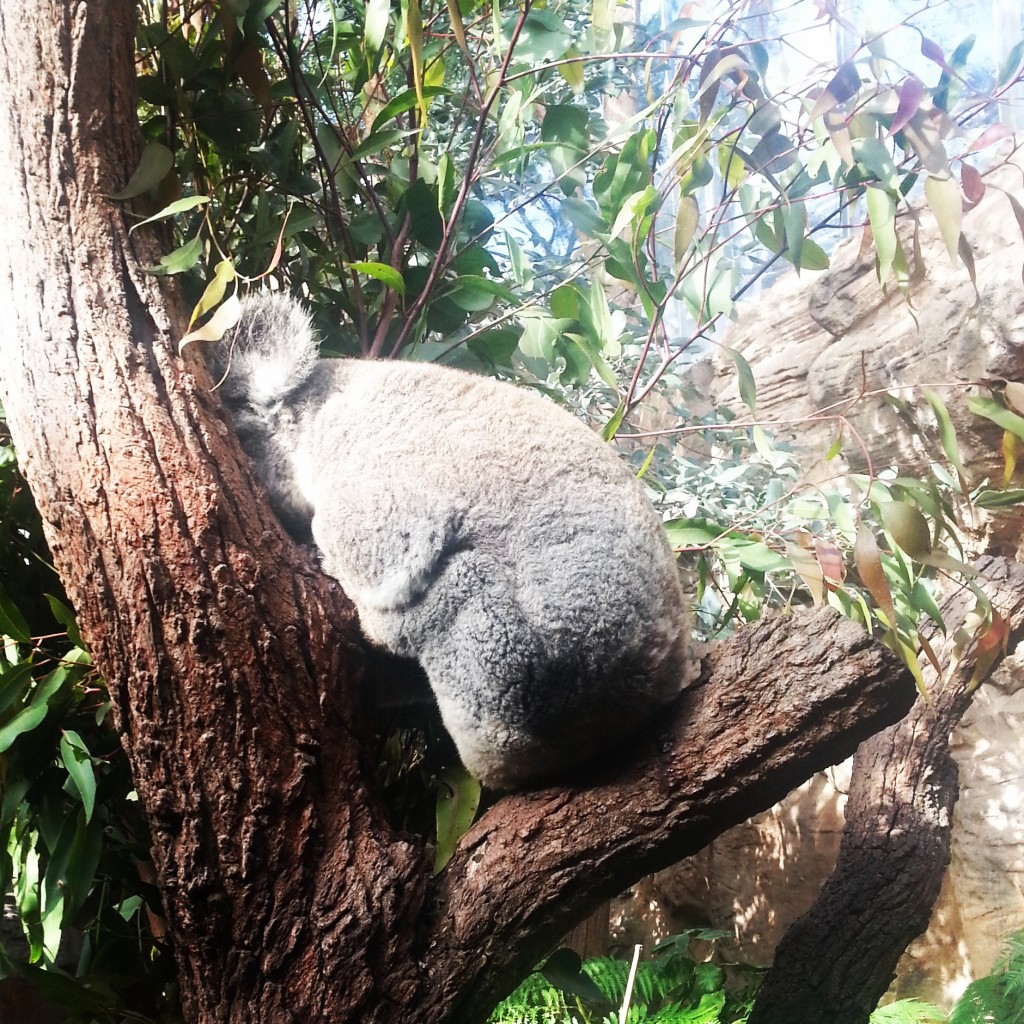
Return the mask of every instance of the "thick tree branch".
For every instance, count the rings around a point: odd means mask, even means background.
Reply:
[[[912,940],[926,929],[949,860],[954,806],[958,796],[958,773],[949,750],[950,733],[970,704],[973,660],[969,658],[944,685],[931,668],[925,671],[932,705],[920,701],[904,720],[867,740],[856,752],[843,835],[836,867],[811,909],[792,926],[777,949],[774,967],[761,987],[750,1024],[789,1024],[796,1019],[810,1024],[864,1024],[894,978],[897,962]],[[1011,643],[1019,641],[1024,630],[1024,567],[997,557],[977,562],[983,588],[1009,628]],[[975,600],[969,591],[959,591],[942,605],[949,636],[936,652],[944,670],[948,666],[955,632]]]
[[[770,620],[746,630],[711,652],[699,683],[683,695],[672,721],[629,753],[637,760],[621,769],[607,768],[587,779],[587,785],[507,797],[472,828],[439,883],[436,902],[439,911],[428,940],[449,946],[446,955],[435,962],[432,986],[460,985],[465,994],[451,1002],[452,1020],[476,1020],[578,919],[640,877],[696,852],[725,830],[772,805],[814,773],[849,756],[861,740],[904,715],[915,697],[910,675],[889,652],[869,639],[861,628],[824,608],[812,613]],[[466,985],[462,969],[503,963],[505,972],[485,972]]]

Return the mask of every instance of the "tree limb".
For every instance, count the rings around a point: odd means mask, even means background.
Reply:
[[[905,714],[915,695],[909,673],[858,626],[825,608],[811,613],[769,620],[747,629],[712,651],[699,682],[684,694],[670,724],[632,751],[636,761],[616,772],[609,767],[589,777],[586,785],[512,796],[503,799],[472,828],[436,888],[437,915],[428,938],[449,946],[432,970],[432,985],[462,984],[463,996],[453,998],[451,1020],[477,1020],[577,919],[639,878],[701,849],[726,829],[769,807],[816,772],[849,756],[861,740]],[[461,982],[461,964],[490,965],[469,986]]]
[[[836,867],[810,910],[789,929],[776,951],[775,964],[760,988],[749,1024],[864,1024],[893,980],[897,962],[912,940],[926,929],[949,861],[954,806],[958,796],[958,772],[949,750],[949,734],[971,703],[973,660],[967,660],[944,686],[930,666],[925,672],[931,703],[919,702],[904,720],[863,742],[855,755],[844,829]],[[1024,631],[1024,567],[999,558],[986,558],[976,563],[984,590],[1009,627],[1011,641],[1018,641]],[[955,631],[974,602],[970,591],[960,590],[943,604],[942,613],[950,634],[936,652],[944,671],[949,664]]]

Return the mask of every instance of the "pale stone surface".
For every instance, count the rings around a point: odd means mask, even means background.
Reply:
[[[908,306],[900,294],[884,297],[875,278],[873,252],[861,257],[859,236],[841,245],[828,272],[787,276],[753,302],[724,341],[744,353],[757,378],[759,416],[782,438],[810,446],[820,459],[811,477],[835,476],[836,466],[821,459],[841,425],[835,414],[844,413],[844,454],[855,471],[865,470],[867,452],[876,471],[897,460],[905,472],[921,471],[940,453],[926,448],[872,390],[927,383],[946,400],[973,483],[1001,477],[1000,430],[970,414],[956,394],[986,392],[971,383],[1024,379],[1024,244],[1008,200],[990,187],[981,205],[964,215],[963,230],[974,248],[978,296],[963,265],[953,268],[928,210],[920,210],[922,273]],[[1015,654],[977,695],[953,742],[962,777],[950,868],[928,932],[904,956],[893,993],[950,1004],[970,979],[988,973],[1008,932],[1024,927],[1024,655]],[[658,937],[698,923],[737,930],[736,956],[749,962],[769,963],[777,940],[812,901],[832,867],[838,847],[848,774],[848,768],[817,777],[771,811],[727,833],[695,858],[640,885],[619,904],[612,924],[622,942]],[[1018,510],[993,521],[980,517],[969,538],[975,550],[1022,556],[1022,516]],[[718,395],[739,409],[733,364],[722,358],[717,379]],[[1009,167],[988,178],[1024,197],[1020,169]],[[913,251],[908,224],[903,232],[906,251]],[[920,392],[900,393],[920,404]]]

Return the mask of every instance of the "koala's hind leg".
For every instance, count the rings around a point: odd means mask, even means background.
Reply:
[[[550,771],[559,745],[541,741],[547,732],[545,692],[550,684],[548,660],[541,637],[523,615],[507,572],[501,565],[472,549],[455,554],[431,589],[431,599],[421,611],[430,617],[421,634],[424,640],[420,655],[444,721],[466,767],[484,783],[497,788],[509,788]]]

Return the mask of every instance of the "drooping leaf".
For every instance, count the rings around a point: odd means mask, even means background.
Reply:
[[[220,341],[228,330],[235,326],[239,321],[241,313],[241,305],[237,294],[233,294],[218,307],[211,318],[200,328],[187,334],[180,340],[178,348],[180,354],[185,345],[193,341]]]
[[[22,643],[29,643],[31,639],[31,632],[27,622],[22,613],[0,584],[0,633],[9,636]]]
[[[861,80],[853,62],[846,62],[841,66],[817,99],[810,113],[811,119],[821,116],[841,104],[854,97],[860,88]]]
[[[364,51],[371,60],[378,52],[383,44],[387,31],[390,12],[390,0],[367,0],[366,5],[363,38]]]
[[[1022,449],[1022,441],[1012,433],[1004,430],[1002,435],[1001,450],[1004,461],[1004,468],[1003,479],[1004,485],[1008,485],[1012,478],[1016,469],[1018,456]]]
[[[733,348],[723,346],[722,350],[725,355],[733,361],[737,369],[739,394],[741,399],[751,412],[755,412],[756,398],[756,386],[754,377],[749,364],[743,355]]]
[[[75,614],[70,608],[57,598],[48,594],[46,598],[55,620],[67,630],[68,640],[78,648],[84,650],[84,644],[79,629]]]
[[[610,442],[616,435],[624,418],[626,410],[625,404],[621,402],[609,420],[601,430],[600,435],[603,440]]]
[[[81,798],[87,824],[91,819],[95,803],[96,789],[96,781],[90,753],[80,735],[72,730],[64,730],[60,744],[61,759]]]
[[[895,629],[896,615],[890,589],[886,579],[875,537],[862,521],[857,527],[856,541],[854,547],[854,561],[860,578],[877,604],[883,611],[890,629]]]
[[[897,240],[895,225],[896,202],[894,197],[885,190],[869,186],[866,190],[866,200],[871,228],[876,250],[878,279],[882,285],[886,282],[896,254]]]
[[[898,107],[888,134],[892,136],[903,129],[920,107],[925,92],[923,83],[912,74],[900,85]]]
[[[467,832],[475,817],[479,806],[481,790],[479,781],[463,768],[447,769],[440,777],[436,809],[436,821],[437,843],[433,873],[440,873],[452,857],[462,836]]]
[[[930,554],[932,549],[930,528],[926,519],[917,507],[907,502],[894,501],[880,504],[880,513],[884,526],[898,546],[913,558],[921,561]]]
[[[934,175],[929,175],[925,183],[926,200],[936,219],[951,260],[955,264],[960,237],[963,209],[961,195],[958,183],[952,176],[941,177]]]
[[[565,948],[552,953],[540,969],[541,974],[555,987],[561,991],[575,995],[602,1005],[608,1002],[601,990],[596,984],[582,969],[582,958],[573,950]]]
[[[787,542],[786,547],[788,557],[794,569],[810,592],[815,605],[822,604],[824,599],[824,578],[822,568],[814,553],[794,543]]]
[[[955,429],[946,406],[935,392],[929,389],[924,389],[923,394],[935,414],[939,431],[940,443],[946,456],[956,471],[961,481],[962,490],[966,494],[969,489],[966,484],[968,475],[960,457],[958,442]]]
[[[406,32],[412,67],[412,74],[421,124],[427,122],[427,106],[425,90],[423,54],[424,36],[422,17],[419,0],[407,0],[406,15]]]
[[[985,194],[985,183],[979,171],[964,161],[961,165],[961,186],[966,197],[972,203],[979,203]]]
[[[156,188],[174,168],[174,155],[164,144],[157,142],[150,142],[144,147],[139,164],[126,185],[120,192],[113,194],[109,198],[117,201],[130,199]]]

